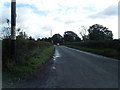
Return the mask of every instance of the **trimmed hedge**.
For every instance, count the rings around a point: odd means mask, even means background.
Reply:
[[[68,42],[64,44],[67,45],[72,45],[84,47],[89,48],[109,48],[116,49],[116,50],[120,48],[120,41],[118,40],[107,40],[105,41],[88,41],[74,42]]]
[[[114,58],[120,59],[120,54],[119,56],[120,50],[120,40],[108,40],[104,41],[89,41],[75,42],[70,42],[64,43],[64,45],[74,48],[87,51],[90,52],[91,52],[105,56],[106,56]]]

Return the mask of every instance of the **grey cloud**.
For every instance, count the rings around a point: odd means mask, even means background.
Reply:
[[[105,15],[107,15],[110,16],[108,15],[113,16],[115,15],[115,17],[118,13],[118,7],[115,5],[113,5],[109,7],[104,10],[103,13]]]
[[[107,18],[111,16],[117,16],[118,14],[118,7],[116,5],[112,5],[108,7],[102,11],[92,15],[88,16],[88,18],[96,19],[97,18]]]

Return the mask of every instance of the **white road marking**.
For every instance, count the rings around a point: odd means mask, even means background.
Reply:
[[[61,56],[58,50],[56,49],[55,48],[55,53],[53,57],[53,61],[56,62],[56,60],[58,57],[62,57]]]
[[[55,51],[55,55],[56,59],[57,57],[61,57],[61,56],[57,49]]]
[[[57,68],[54,66],[51,68],[54,70]]]

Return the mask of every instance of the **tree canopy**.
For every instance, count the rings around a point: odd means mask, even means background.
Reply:
[[[88,30],[89,34],[88,33],[89,39],[90,40],[109,40],[113,39],[113,36],[112,31],[111,31],[107,28],[103,26],[98,24],[95,24],[91,26]]]
[[[61,43],[63,42],[63,38],[60,34],[57,34],[53,35],[52,39],[54,44]]]
[[[72,41],[80,41],[81,40],[78,36],[77,34],[72,31],[67,31],[65,32],[64,33],[64,40],[67,41],[71,42]]]

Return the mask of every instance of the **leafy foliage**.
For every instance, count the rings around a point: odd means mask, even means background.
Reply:
[[[100,40],[98,41],[92,40],[90,41],[76,42],[70,43],[72,42],[68,43],[65,44],[69,44],[83,47],[90,48],[101,48],[99,49],[104,48],[110,48],[118,50],[117,49],[120,42],[119,40],[104,40],[106,41],[101,40],[100,42]]]
[[[95,53],[107,56],[115,58],[120,59],[120,56],[118,55],[120,52],[120,41],[118,40],[106,40],[102,41],[104,40],[98,41],[92,40],[94,41],[89,41],[77,42],[73,42],[65,43],[65,45],[72,47],[78,48],[78,49],[92,52],[96,52]]]
[[[50,37],[46,38],[48,37],[46,37],[41,39],[39,38],[38,37],[37,41],[43,41],[48,42],[52,42],[52,38]]]
[[[54,44],[61,43],[63,43],[63,38],[60,34],[57,34],[53,35],[52,39]]]
[[[1,37],[1,39],[6,38],[10,38],[11,33],[10,32],[11,28],[10,27],[10,20],[6,18],[6,23],[7,25],[2,28]]]
[[[2,42],[3,42],[2,45],[3,43],[2,47],[3,45],[2,50],[3,65],[3,67],[8,68],[9,68],[10,65],[13,65],[18,63],[21,64],[25,64],[28,59],[29,61],[29,58],[34,57],[38,52],[38,50],[42,52],[43,49],[49,47],[51,44],[49,42],[35,41],[34,39],[24,38],[26,37],[22,34],[18,36],[16,42],[16,61],[12,61],[10,58],[10,51],[11,53],[10,48],[11,40],[9,39],[3,39]]]
[[[90,40],[109,40],[113,39],[113,36],[112,31],[108,30],[109,29],[103,26],[98,24],[95,24],[91,26],[88,30],[89,34],[88,33],[89,39]]]
[[[79,46],[71,45],[67,45],[68,47],[75,48],[80,50],[84,50],[85,51],[90,52],[101,55],[113,58],[120,59],[119,52],[118,54],[117,50],[109,48],[104,48],[100,49],[96,48],[88,48]]]
[[[78,35],[72,31],[68,31],[64,32],[64,40],[68,42],[73,42],[82,40],[78,37]]]

